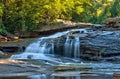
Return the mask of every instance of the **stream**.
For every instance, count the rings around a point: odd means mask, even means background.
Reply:
[[[41,64],[41,63],[45,65],[43,66],[49,66],[53,68],[51,73],[48,74],[43,72],[39,74],[33,74],[26,76],[14,76],[4,77],[0,77],[0,79],[118,79],[116,78],[115,74],[119,74],[120,74],[119,54],[120,52],[119,48],[120,36],[120,32],[118,31],[101,31],[99,30],[95,31],[89,28],[86,28],[82,29],[76,29],[68,30],[63,32],[59,32],[49,36],[43,37],[38,38],[38,39],[33,41],[25,50],[25,51],[19,54],[15,54],[13,55],[9,58],[7,59],[14,60],[22,61],[20,60],[27,61],[36,61]],[[114,48],[117,39],[118,45]],[[112,42],[110,42],[106,40],[110,40]],[[110,46],[113,45],[113,47]],[[113,52],[111,51],[112,49],[113,51]],[[117,77],[120,77],[119,75]],[[48,70],[49,71],[52,69]],[[94,49],[94,53],[93,51]],[[115,51],[115,55],[114,53]],[[112,58],[113,56],[113,60]],[[117,58],[117,62],[116,60]]]

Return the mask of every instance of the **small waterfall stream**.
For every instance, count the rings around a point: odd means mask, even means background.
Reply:
[[[74,39],[75,39],[74,48],[74,58],[78,58],[80,54],[80,41],[79,37],[76,36]]]
[[[72,49],[72,47],[73,43],[72,45],[73,41],[68,37],[70,36],[67,36],[66,41],[64,45],[64,56],[71,57]]]
[[[76,67],[75,69],[75,74],[74,72],[64,71],[60,73],[56,72],[50,75],[51,76],[44,74],[28,76],[27,79],[84,79],[88,78],[91,79],[95,78],[106,79],[113,79],[112,73],[120,72],[120,64],[116,63],[118,64],[103,62],[105,61],[99,62],[85,61],[81,61],[80,57],[82,49],[83,49],[82,47],[84,42],[82,37],[85,37],[86,40],[86,35],[89,35],[91,38],[95,36],[96,39],[92,39],[90,42],[91,45],[100,45],[98,46],[106,45],[107,41],[105,40],[105,42],[103,42],[106,37],[106,35],[108,36],[107,39],[116,39],[120,34],[114,35],[113,32],[100,31],[94,32],[90,32],[85,29],[73,29],[73,30],[61,32],[59,32],[55,34],[50,36],[44,37],[39,38],[28,46],[24,52],[20,54],[12,55],[10,59],[28,59],[26,60],[36,59],[41,61],[43,60],[45,64],[58,67]],[[79,73],[78,75],[76,74],[77,70],[76,69],[78,69]],[[102,37],[102,42],[101,39],[99,39]],[[113,40],[113,42],[117,42],[115,41]],[[111,43],[111,41],[108,41],[109,42]],[[89,53],[89,52],[90,51],[86,52]],[[96,36],[101,36],[99,37]],[[118,42],[119,44],[119,39]],[[66,58],[67,60],[64,59]],[[72,72],[72,76],[71,74]],[[84,72],[85,71],[87,72]],[[63,73],[64,72],[66,73]],[[108,76],[105,76],[106,75]]]
[[[72,39],[68,36],[67,36],[64,46],[64,50],[65,50],[64,54],[67,58],[68,57],[78,58],[80,54],[80,38],[77,36],[74,37],[74,39]]]
[[[13,55],[11,58],[14,59],[41,59],[55,61],[57,62],[58,61],[60,62],[58,58],[49,57],[48,54],[51,55],[59,55],[59,54],[56,50],[61,48],[57,48],[56,46],[60,47],[58,46],[59,44],[59,40],[57,41],[55,41],[55,39],[64,37],[67,39],[64,39],[63,45],[64,46],[60,49],[64,50],[60,52],[64,54],[62,55],[63,57],[76,58],[74,59],[79,58],[80,54],[80,37],[78,36],[73,36],[72,39],[69,35],[70,32],[73,31],[71,32],[77,31],[75,30],[71,30],[71,31],[60,32],[57,33],[53,35],[46,37],[42,37],[37,40],[29,45],[26,49],[22,54]],[[81,31],[79,28],[78,31]]]

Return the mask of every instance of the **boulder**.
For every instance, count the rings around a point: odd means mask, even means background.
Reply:
[[[120,27],[120,17],[116,18],[109,18],[104,21],[104,25],[105,24],[110,27],[117,28],[115,27]]]
[[[0,42],[4,42],[13,41],[19,40],[19,37],[18,36],[10,35],[12,34],[8,35],[5,37],[0,35]]]
[[[15,40],[19,40],[19,37],[18,36],[14,36],[13,39]]]
[[[8,41],[14,41],[19,40],[19,37],[11,34],[9,34],[8,36],[7,34]]]
[[[8,38],[0,35],[0,42],[7,42],[8,39],[6,39]]]

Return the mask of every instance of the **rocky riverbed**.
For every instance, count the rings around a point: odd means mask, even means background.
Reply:
[[[38,78],[53,79],[53,77],[57,78],[69,76],[73,76],[77,77],[72,79],[80,79],[80,77],[84,76],[85,78],[89,76],[89,79],[92,79],[91,76],[95,76],[100,77],[100,79],[104,78],[107,79],[111,79],[115,76],[119,77],[120,69],[119,61],[120,59],[120,44],[119,46],[120,40],[120,32],[116,30],[104,29],[98,26],[99,27],[85,28],[80,29],[80,28],[65,30],[66,31],[56,33],[53,35],[35,39],[20,39],[19,41],[15,42],[12,41],[0,43],[0,51],[1,59],[5,59],[4,60],[0,60],[0,76],[2,77],[19,76],[26,76],[35,79],[33,78]],[[7,53],[7,55],[10,53],[9,57],[4,57]],[[45,74],[45,75],[39,76],[37,76],[41,74]],[[50,75],[47,77],[45,76]],[[25,52],[22,51],[26,50],[25,51]],[[29,78],[24,78],[27,79]]]
[[[49,74],[53,72],[53,68],[51,66],[45,65],[43,62],[45,61],[40,62],[40,63],[35,61],[35,60],[28,61],[24,60],[0,60],[0,77],[4,77],[17,76],[25,76],[32,75],[36,74],[34,75],[39,74]]]

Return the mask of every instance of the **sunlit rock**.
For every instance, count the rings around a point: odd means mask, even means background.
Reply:
[[[104,21],[105,24],[110,27],[117,28],[115,27],[120,27],[120,18],[118,17],[114,18],[109,18]]]
[[[0,35],[0,42],[7,42],[8,40],[8,38]]]

